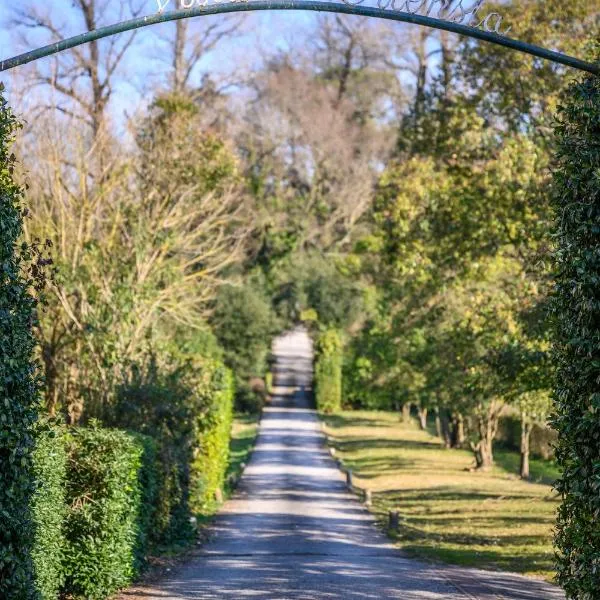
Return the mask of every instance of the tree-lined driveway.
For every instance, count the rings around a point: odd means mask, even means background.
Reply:
[[[427,564],[403,555],[377,529],[371,516],[346,489],[344,479],[329,455],[316,413],[309,405],[309,394],[305,391],[311,380],[312,358],[309,338],[303,330],[296,330],[278,339],[274,348],[277,359],[276,394],[271,405],[265,409],[255,450],[235,497],[225,505],[215,524],[211,540],[185,565],[159,584],[126,592],[122,598],[185,600],[191,599],[316,600],[338,599],[467,600],[556,600],[564,598],[561,592],[547,584],[515,575]]]

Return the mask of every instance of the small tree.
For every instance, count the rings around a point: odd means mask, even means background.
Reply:
[[[520,412],[521,422],[521,437],[520,450],[521,454],[520,469],[520,477],[527,480],[530,476],[529,458],[530,456],[530,439],[533,428],[536,424],[545,425],[548,419],[552,404],[551,397],[548,390],[541,390],[522,393],[516,402]]]

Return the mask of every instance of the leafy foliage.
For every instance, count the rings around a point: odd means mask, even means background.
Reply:
[[[148,484],[155,479],[152,446],[137,436],[120,431],[103,429],[93,423],[91,428],[76,428],[71,430],[67,442],[69,458],[67,474],[67,495],[68,511],[65,523],[65,582],[64,591],[74,597],[89,600],[101,600],[132,581],[148,548],[148,534],[155,508],[154,485]]]
[[[47,425],[37,438],[34,454],[34,473],[36,488],[32,503],[32,515],[35,526],[35,539],[32,553],[36,590],[42,600],[56,600],[64,580],[63,563],[65,544],[62,528],[66,514],[66,481],[67,457],[64,430],[58,426]]]
[[[556,326],[554,357],[557,367],[555,399],[556,409],[552,421],[559,434],[556,455],[563,472],[557,488],[563,499],[558,515],[556,538],[558,553],[558,580],[566,591],[568,598],[579,600],[595,600],[600,598],[600,538],[598,524],[600,509],[600,421],[598,414],[600,399],[598,384],[600,373],[600,287],[598,283],[599,259],[600,185],[598,177],[598,166],[600,159],[600,80],[590,77],[569,87],[560,110],[556,133],[558,148],[558,161],[554,174],[554,205],[556,217],[556,249],[555,253],[556,285],[553,304]]]
[[[342,372],[343,350],[341,337],[338,331],[331,329],[319,335],[316,346],[315,369],[314,377],[316,405],[318,410],[327,413],[333,413],[341,410],[342,394]]]
[[[238,409],[245,411],[260,411],[264,398],[252,389],[250,381],[254,378],[264,378],[267,368],[267,359],[270,349],[271,338],[277,327],[276,317],[269,300],[262,289],[250,280],[245,286],[225,285],[220,288],[216,300],[214,313],[211,320],[216,336],[224,350],[224,359],[226,364],[235,373],[237,393],[236,401]]]
[[[195,387],[194,394],[203,399],[204,409],[201,414],[199,431],[191,469],[191,492],[190,506],[193,511],[201,512],[214,503],[217,490],[223,490],[224,480],[229,458],[229,443],[233,418],[234,386],[231,371],[221,364],[215,363],[205,363],[199,367],[203,369],[203,377],[199,385]]]
[[[117,393],[118,399],[112,419],[121,426],[142,433],[156,440],[157,452],[158,488],[152,539],[160,543],[190,539],[193,533],[189,520],[195,510],[200,512],[214,501],[216,489],[222,488],[227,461],[233,409],[234,388],[231,372],[219,361],[163,348],[160,355],[151,355],[145,363],[133,365]]]
[[[14,180],[15,158],[10,149],[19,124],[6,103],[0,85],[0,398],[2,403],[0,422],[0,509],[0,597],[25,599],[34,598],[32,558],[33,531],[30,504],[34,488],[32,473],[32,456],[39,398],[39,384],[32,356],[35,344],[32,332],[36,304],[30,292],[35,271],[29,271],[29,277],[24,274],[32,258],[31,249],[20,244],[23,222],[23,190]]]

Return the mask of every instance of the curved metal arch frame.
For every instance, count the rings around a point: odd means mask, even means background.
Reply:
[[[447,21],[437,18],[404,12],[371,7],[357,6],[335,2],[322,2],[310,0],[252,0],[248,2],[239,1],[219,3],[208,6],[176,10],[137,18],[81,34],[5,60],[0,60],[0,72],[8,70],[89,42],[128,31],[160,23],[195,17],[219,14],[273,10],[298,10],[346,14],[371,17],[414,24],[447,31],[494,44],[596,75],[600,75],[600,64],[591,63],[557,52],[473,27]]]

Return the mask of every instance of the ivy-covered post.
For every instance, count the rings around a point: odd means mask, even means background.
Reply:
[[[33,490],[32,457],[39,388],[33,358],[34,342],[32,327],[35,310],[35,301],[29,292],[30,283],[23,267],[29,260],[27,246],[20,246],[23,212],[23,190],[16,184],[13,173],[15,160],[10,148],[19,125],[4,98],[3,87],[0,83],[0,598],[27,600],[36,597],[32,577],[31,551],[33,532],[30,510],[30,502]]]
[[[563,100],[556,129],[558,162],[554,177],[556,225],[555,235],[556,247],[555,253],[556,285],[553,306],[556,323],[555,356],[557,371],[553,425],[558,432],[557,459],[562,469],[562,475],[557,485],[562,501],[558,515],[555,540],[557,552],[558,580],[566,592],[568,598],[576,600],[600,600],[600,78],[591,77],[570,86]]]

